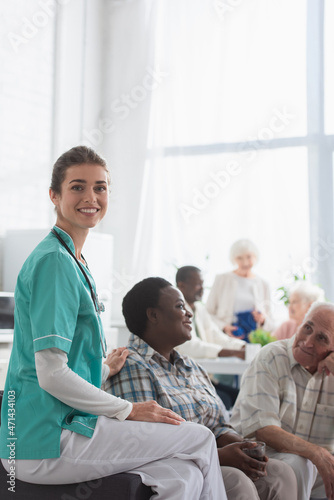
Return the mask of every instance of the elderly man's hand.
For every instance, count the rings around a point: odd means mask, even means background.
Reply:
[[[321,373],[324,371],[325,371],[326,375],[329,375],[330,373],[334,375],[334,352],[332,352],[318,364],[318,372]]]
[[[326,496],[328,500],[334,500],[334,457],[325,449],[319,446],[315,458],[313,461],[317,468],[319,473],[323,480],[326,492]]]
[[[110,371],[109,374],[108,378],[111,377],[119,372],[122,368],[123,367],[129,352],[126,347],[120,347],[116,349],[113,349],[111,353],[107,355],[106,361],[103,363],[108,366]]]

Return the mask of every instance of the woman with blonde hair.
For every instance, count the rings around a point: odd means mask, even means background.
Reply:
[[[110,176],[105,160],[91,149],[84,146],[78,146],[64,153],[54,164],[49,196],[56,209],[56,224],[42,242],[31,253],[19,273],[15,294],[14,340],[5,386],[2,406],[0,434],[0,455],[2,464],[7,472],[12,471],[13,451],[15,460],[15,475],[18,480],[39,484],[64,484],[79,483],[126,471],[140,475],[144,484],[151,486],[157,499],[198,499],[227,500],[220,471],[214,435],[204,426],[186,422],[177,414],[151,401],[132,403],[100,390],[101,382],[118,372],[124,364],[129,351],[121,347],[106,358],[106,345],[100,316],[104,309],[98,298],[94,281],[82,252],[88,234],[105,216],[108,209]]]

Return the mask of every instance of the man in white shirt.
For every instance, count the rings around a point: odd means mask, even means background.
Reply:
[[[334,499],[334,322],[334,305],[326,303],[315,303],[308,312],[294,337],[269,344],[261,350],[243,376],[239,397],[236,402],[230,422],[237,431],[245,436],[267,442],[267,456],[285,461],[294,469],[298,485],[298,499],[323,498]]]
[[[192,358],[210,358],[235,356],[245,360],[245,342],[232,336],[223,333],[213,320],[203,304],[200,302],[203,295],[203,277],[200,269],[194,266],[184,266],[178,269],[176,276],[176,282],[177,286],[183,294],[186,302],[186,306],[193,312],[192,323],[193,321],[192,338],[180,346],[176,348],[182,355],[187,355]],[[212,380],[217,392],[228,409],[232,407],[239,391],[232,387]]]

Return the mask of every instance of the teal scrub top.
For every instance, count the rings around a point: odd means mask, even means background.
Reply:
[[[56,347],[67,353],[69,368],[90,383],[97,387],[101,387],[102,353],[101,338],[104,343],[101,320],[95,309],[87,282],[75,261],[54,235],[50,233],[33,251],[24,264],[19,274],[15,292],[14,337],[2,403],[0,437],[0,458],[32,459],[55,458],[60,456],[60,437],[62,429],[67,429],[89,437],[93,435],[97,417],[69,407],[39,387],[36,373],[34,353],[44,349]],[[74,253],[74,245],[70,236],[56,226],[55,229]],[[85,269],[95,291],[95,285],[89,270]]]

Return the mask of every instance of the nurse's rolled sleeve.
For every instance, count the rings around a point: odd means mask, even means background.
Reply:
[[[67,364],[67,354],[55,348],[43,350],[35,353],[36,370],[40,386],[46,391],[64,403],[73,408],[95,415],[103,415],[111,418],[115,418],[121,421],[126,419],[131,412],[133,405],[129,402],[109,394],[89,383],[70,370]]]
[[[80,277],[73,279],[73,263],[70,256],[58,252],[48,254],[38,262],[35,273],[31,281],[31,292],[30,313],[34,350],[35,352],[52,347],[56,347],[67,353],[70,351],[73,337],[75,331],[80,303],[80,295],[82,287]]]

